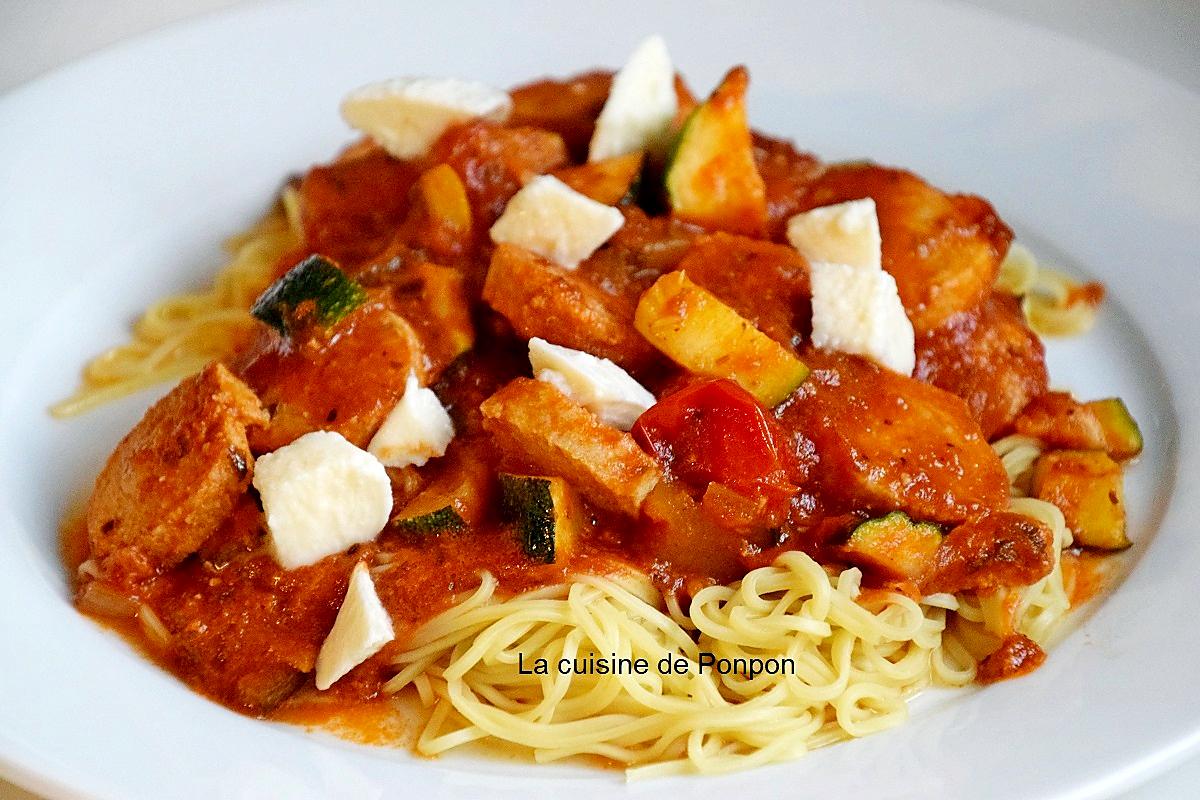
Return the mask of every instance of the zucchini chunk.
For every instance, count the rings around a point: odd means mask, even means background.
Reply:
[[[1114,397],[1089,402],[1085,405],[1097,419],[1103,432],[1107,452],[1115,460],[1122,461],[1135,457],[1140,454],[1143,448],[1143,436],[1137,423],[1122,400]]]
[[[433,509],[407,507],[402,515],[393,520],[394,526],[407,532],[421,534],[435,534],[445,532],[460,532],[468,527],[453,505],[440,503],[446,498],[438,498],[429,502]],[[409,506],[416,506],[421,497]]]
[[[433,482],[414,497],[390,522],[393,527],[406,532],[420,534],[432,534],[463,531],[478,523],[483,516],[489,497],[488,475],[480,465],[464,464],[462,468],[452,470]]]
[[[562,478],[500,474],[502,514],[505,520],[513,525],[526,555],[532,559],[546,563],[562,563],[570,557],[581,527],[582,511],[575,493]]]
[[[934,565],[938,548],[942,540],[942,533],[937,525],[925,522],[914,522],[904,512],[897,511],[862,523],[855,528],[842,548],[844,556],[852,562],[875,569],[890,578],[912,580],[917,580]]]
[[[559,169],[551,173],[572,189],[598,202],[609,205],[618,205],[630,200],[636,192],[645,156],[641,151],[631,153],[581,165]]]
[[[306,303],[312,303],[312,317],[321,325],[327,327],[335,324],[366,302],[367,296],[363,287],[344,273],[336,264],[320,255],[311,255],[296,265],[264,291],[251,307],[251,315],[287,336],[296,321],[296,315]]]
[[[1049,392],[1031,401],[1015,420],[1015,427],[1018,433],[1041,439],[1050,449],[1103,451],[1117,461],[1126,460],[1140,454],[1143,444],[1142,434],[1125,404],[1118,398],[1108,398],[1084,403],[1078,402],[1067,392]]]
[[[501,244],[494,249],[482,293],[483,301],[510,322],[517,334],[526,339],[537,337],[612,360],[624,369],[635,371],[658,357],[653,349],[629,324],[632,314],[631,301],[610,294],[585,275],[567,270],[529,251],[515,245]]]
[[[652,344],[680,365],[698,374],[733,380],[769,409],[782,402],[804,381],[809,371],[806,365],[786,348],[760,331],[749,321],[708,291],[691,281],[683,271],[677,271],[660,277],[641,297],[635,313],[634,327]]]
[[[1061,509],[1077,544],[1107,550],[1124,549],[1132,545],[1126,534],[1126,516],[1123,498],[1123,476],[1121,467],[1104,452],[1097,450],[1066,450],[1044,453],[1035,464],[1031,485],[1034,496],[1053,503]]]
[[[745,100],[749,77],[744,67],[737,67],[728,74],[706,102],[693,111],[684,124],[668,159],[665,176],[667,196],[673,216],[710,228],[751,235],[760,235],[766,226],[767,214],[765,184],[755,165],[751,134],[747,121]]]

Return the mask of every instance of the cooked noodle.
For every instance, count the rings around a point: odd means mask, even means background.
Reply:
[[[980,610],[988,630],[999,636],[1015,631],[1026,635],[1042,646],[1050,642],[1060,620],[1070,606],[1060,562],[1061,552],[1073,545],[1073,537],[1061,510],[1052,503],[1027,496],[1029,477],[1034,464],[1043,451],[1043,444],[1036,438],[1015,434],[1000,439],[993,444],[1009,475],[1012,498],[1009,505],[1012,510],[1038,520],[1050,529],[1054,538],[1055,565],[1051,573],[1033,585],[981,599]]]
[[[401,670],[386,688],[394,693],[421,678],[429,683],[419,694],[433,709],[416,745],[419,752],[430,756],[488,736],[528,747],[540,763],[582,754],[597,755],[630,767],[629,778],[694,771],[716,773],[794,758],[814,747],[894,726],[907,717],[906,697],[933,681],[962,685],[974,678],[974,662],[960,649],[945,650],[941,641],[946,612],[895,593],[874,613],[855,602],[857,580],[832,580],[821,566],[801,552],[790,552],[732,585],[707,587],[694,596],[689,615],[698,637],[661,610],[661,598],[646,580],[633,588],[607,577],[579,576],[567,583],[498,602],[495,578],[486,574],[476,594],[423,626],[395,663]],[[646,675],[631,675],[525,674],[538,657],[552,663],[589,655],[646,660],[651,666]],[[711,667],[700,673],[702,651],[721,659],[792,659],[796,674],[716,674]],[[656,664],[669,653],[687,661],[686,674],[661,673]]]
[[[1030,586],[998,591],[977,596],[965,595],[961,596],[958,612],[962,625],[957,627],[955,632],[984,645],[984,652],[994,648],[1002,637],[1014,632],[1024,634],[1042,646],[1050,644],[1070,604],[1061,567],[1061,552],[1072,545],[1073,539],[1060,510],[1051,503],[1033,498],[1020,497],[1011,499],[1010,509],[1036,519],[1049,527],[1054,538],[1054,566],[1050,573]],[[977,625],[975,630],[964,633],[961,628]],[[982,634],[986,632],[996,638],[990,639]],[[971,649],[979,655],[978,647]]]
[[[1014,434],[998,440],[991,445],[998,454],[1007,473],[1010,484],[1010,493],[1014,496],[1024,496],[1028,490],[1029,479],[1036,461],[1043,451],[1041,443],[1036,438]]]
[[[874,593],[870,604],[859,603],[861,572],[852,568],[833,575],[803,552],[788,552],[732,584],[707,587],[696,593],[686,613],[673,595],[662,595],[644,575],[575,575],[568,581],[509,598],[498,595],[496,578],[485,573],[476,592],[420,627],[393,661],[398,673],[384,687],[391,694],[411,687],[428,713],[415,748],[430,757],[478,740],[500,740],[529,748],[539,763],[587,754],[625,765],[629,779],[689,772],[718,773],[796,758],[815,748],[893,727],[908,717],[907,699],[929,685],[962,686],[974,681],[977,661],[1009,633],[1020,632],[1045,645],[1069,607],[1058,553],[1072,542],[1061,512],[1050,503],[1025,497],[1030,470],[1043,449],[1037,439],[1013,435],[994,443],[1011,483],[1011,507],[1050,526],[1057,546],[1052,573],[1029,587],[986,594],[935,594],[916,601],[900,592]],[[135,326],[132,339],[88,363],[78,392],[52,409],[54,416],[72,416],[157,383],[179,378],[235,351],[254,330],[248,307],[273,278],[280,258],[302,242],[296,193],[288,188],[277,207],[253,229],[227,243],[232,258],[206,292],[170,296],[152,306]],[[1041,333],[1081,333],[1091,326],[1095,311],[1087,303],[1068,303],[1073,281],[1039,266],[1029,251],[1015,244],[1003,265],[997,287],[1022,297],[1031,325]],[[592,657],[648,660],[647,674],[524,674],[536,662]],[[91,599],[101,613],[137,616],[151,641],[168,641],[167,630],[148,607],[125,606],[99,595]],[[699,668],[702,652],[734,664],[791,660],[795,673],[760,674]],[[682,675],[656,667],[664,656],[679,657],[687,665]],[[387,571],[386,552],[373,571]]]
[[[1084,334],[1093,327],[1097,313],[1097,305],[1080,296],[1079,291],[1083,285],[1062,273],[1038,263],[1031,250],[1014,241],[1002,263],[996,283],[997,288],[1022,298],[1022,308],[1031,328],[1040,335],[1066,337]]]
[[[253,335],[254,321],[248,311],[254,300],[273,280],[279,259],[301,243],[295,192],[286,188],[281,202],[257,226],[225,243],[232,259],[218,273],[212,286],[203,292],[169,296],[153,304],[134,326],[132,340],[100,354],[84,368],[81,384],[74,395],[50,408],[55,417],[72,417],[137,391],[196,372],[213,360],[230,356]]]
[[[891,728],[908,718],[907,699],[927,685],[964,686],[975,678],[977,659],[996,647],[1002,635],[1016,631],[1045,644],[1069,607],[1058,554],[1072,540],[1059,509],[1014,489],[1011,509],[1044,522],[1053,532],[1057,555],[1052,573],[1027,588],[984,596],[937,594],[916,601],[898,592],[876,593],[869,605],[857,603],[861,573],[854,567],[833,575],[803,552],[789,552],[732,584],[707,587],[696,593],[686,615],[672,596],[663,597],[645,576],[575,576],[567,582],[508,598],[498,596],[496,578],[486,573],[474,594],[420,627],[393,662],[398,672],[385,688],[392,694],[412,685],[429,714],[416,743],[416,751],[432,757],[473,741],[496,739],[529,748],[539,763],[581,755],[601,756],[626,767],[629,779],[690,772],[718,773],[796,758],[817,747]],[[559,659],[647,659],[648,674],[560,674]],[[699,667],[701,652],[734,664],[792,658],[795,674],[721,674]],[[996,445],[1011,475],[1019,476],[1041,449],[1036,440],[1010,436]],[[686,674],[661,673],[657,662],[670,653],[687,661]],[[549,675],[526,674],[540,657],[547,660]]]

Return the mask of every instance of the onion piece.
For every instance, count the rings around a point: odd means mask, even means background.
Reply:
[[[110,617],[131,619],[137,615],[138,609],[137,603],[111,586],[99,580],[93,580],[85,585],[79,593],[77,600],[77,607],[86,613]]]
[[[171,643],[171,634],[161,619],[149,605],[143,603],[138,607],[137,615],[141,629],[148,642],[155,647],[166,649]]]

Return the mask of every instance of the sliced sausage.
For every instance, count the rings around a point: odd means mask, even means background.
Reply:
[[[936,553],[934,566],[920,584],[925,594],[1026,586],[1049,574],[1054,564],[1053,535],[1045,524],[1026,516],[1010,512],[998,512],[960,525],[944,538]]]
[[[255,394],[222,364],[216,363],[183,382],[152,407],[114,451],[97,479],[85,516],[92,555],[115,583],[144,576],[175,565],[200,547],[231,512],[237,499],[250,484],[253,462],[247,438],[247,427],[265,425],[267,416]]]
[[[939,387],[963,399],[989,440],[1010,430],[1018,414],[1032,401],[1048,392],[1048,377],[1043,343],[1027,324],[1016,297],[994,292],[975,309],[954,315],[941,326],[918,338],[915,377]]]
[[[862,162],[831,166],[809,186],[798,211],[868,197],[876,202],[882,238],[884,268],[894,276],[905,308],[918,334],[937,328],[953,314],[974,308],[991,290],[1013,235],[985,200],[971,195],[946,195],[910,172]]]
[[[879,514],[901,509],[917,520],[952,524],[1007,505],[1008,481],[1004,468],[962,400],[940,389],[884,369],[858,357],[809,350],[802,357],[813,370],[808,379],[776,415],[784,429],[792,434],[794,451],[801,456],[813,451],[818,462],[812,471],[823,500],[832,512],[864,510]]]

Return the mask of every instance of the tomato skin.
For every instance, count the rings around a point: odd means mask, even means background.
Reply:
[[[631,431],[638,444],[657,459],[672,477],[702,490],[714,481],[749,497],[766,497],[771,505],[787,499],[796,489],[788,481],[776,442],[778,437],[773,424],[755,398],[729,379],[716,379],[696,383],[663,398],[639,417]]]

